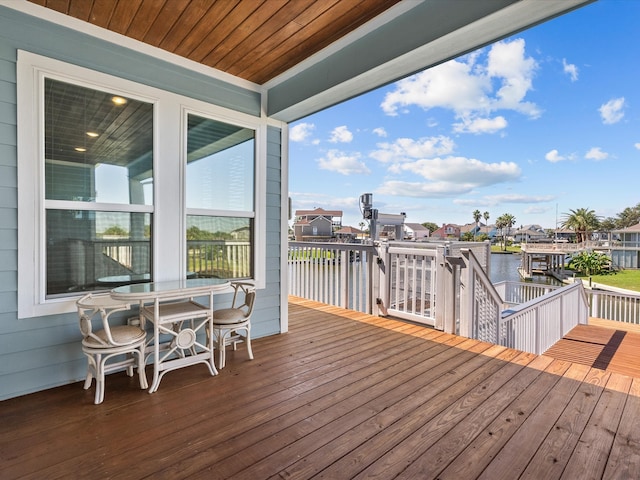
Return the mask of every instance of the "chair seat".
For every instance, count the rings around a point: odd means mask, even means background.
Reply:
[[[95,405],[104,401],[105,375],[116,371],[125,370],[129,376],[133,376],[134,367],[138,372],[139,383],[141,389],[147,389],[148,385],[145,373],[145,356],[146,332],[138,326],[130,325],[110,325],[110,318],[112,314],[129,310],[130,303],[113,300],[109,294],[100,294],[96,295],[89,293],[76,302],[78,311],[80,331],[83,337],[82,342],[82,350],[87,359],[87,373],[84,384],[84,390],[89,389],[95,377],[96,382],[96,389],[94,399]],[[102,329],[93,331],[93,321],[102,323]]]
[[[185,302],[180,302],[164,303],[159,305],[159,314],[160,318],[157,320],[161,323],[172,323],[197,318],[203,318],[209,316],[210,312],[209,308],[194,301],[187,301]],[[156,321],[155,316],[154,305],[144,306],[142,312],[144,316],[152,321]]]
[[[135,326],[116,326],[110,328],[112,337],[115,342],[121,346],[133,345],[146,338],[146,332],[139,327]],[[108,338],[105,330],[100,330],[93,333],[105,343],[101,343],[96,339],[91,337],[87,337],[83,340],[82,344],[87,347],[92,348],[102,348],[108,345]]]
[[[239,309],[235,308],[227,308],[223,309],[218,309],[213,312],[213,324],[224,325],[234,324],[242,322],[246,320],[246,316],[245,312]]]

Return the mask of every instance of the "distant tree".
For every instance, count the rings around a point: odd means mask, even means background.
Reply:
[[[126,230],[122,227],[117,225],[114,225],[109,227],[104,230],[103,235],[113,236],[126,237],[129,235],[128,231]]]
[[[202,230],[196,226],[191,226],[187,231],[187,240],[213,240],[213,235],[210,231]]]
[[[430,234],[437,230],[439,228],[438,225],[432,222],[425,222],[421,224],[423,226],[429,230]]]
[[[515,224],[516,219],[514,215],[506,213],[497,218],[496,223],[496,227],[501,231],[502,245],[502,249],[506,251],[506,239],[510,232],[511,227]]]
[[[482,215],[480,211],[476,209],[472,214],[474,221],[476,225],[476,229],[474,230],[474,234],[473,236],[475,241],[475,237],[479,226],[479,222],[482,217]]]
[[[617,228],[621,229],[636,225],[640,222],[640,203],[634,207],[628,207],[623,210],[623,212],[617,214],[616,227]]]
[[[606,218],[600,222],[600,230],[606,232],[610,232],[618,228],[617,224],[616,219],[615,219],[611,217]]]
[[[475,234],[469,231],[465,232],[461,235],[461,240],[466,241],[475,241]]]
[[[565,213],[561,226],[568,229],[573,230],[576,234],[576,242],[581,243],[588,239],[591,232],[598,230],[600,225],[600,221],[594,210],[591,210],[587,208],[579,208],[575,210],[570,210],[570,213]]]
[[[485,221],[485,224],[488,225],[488,221],[490,217],[490,215],[488,211],[486,211],[483,213],[483,217]]]
[[[569,267],[587,276],[603,274],[608,271],[610,264],[610,258],[606,255],[602,253],[590,251],[583,251],[573,255],[569,263]]]

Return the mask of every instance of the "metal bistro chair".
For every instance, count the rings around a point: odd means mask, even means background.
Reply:
[[[214,310],[213,315],[213,335],[219,354],[218,368],[224,368],[226,359],[225,350],[227,345],[233,345],[233,349],[236,350],[238,342],[245,342],[250,360],[254,358],[252,353],[250,336],[251,322],[251,317],[253,310],[256,292],[254,283],[248,282],[232,282],[234,293],[231,307],[222,309]]]
[[[143,329],[137,326],[125,325],[113,326],[109,325],[109,317],[115,312],[129,310],[130,304],[112,299],[108,294],[88,294],[79,299],[76,303],[78,309],[80,330],[83,336],[82,349],[88,360],[87,374],[84,386],[85,390],[90,388],[93,377],[96,381],[95,404],[103,403],[104,397],[105,374],[125,368],[128,375],[133,377],[133,367],[137,368],[141,390],[148,388],[145,372],[145,355],[146,333]],[[102,329],[94,331],[92,322],[99,313]],[[118,361],[107,363],[111,358],[120,356],[126,357]]]

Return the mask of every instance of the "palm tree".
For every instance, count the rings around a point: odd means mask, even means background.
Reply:
[[[481,217],[482,217],[482,215],[480,211],[476,209],[472,214],[475,222],[476,224],[476,228],[474,231],[474,240],[475,242],[476,234],[478,229],[478,225]]]
[[[488,222],[490,215],[488,211],[486,211],[483,213],[483,217],[485,221],[485,226],[488,227]],[[488,237],[489,232],[488,228],[487,228],[486,233]]]
[[[579,244],[587,240],[590,232],[597,230],[600,224],[600,219],[595,213],[595,211],[587,208],[579,208],[575,210],[570,210],[570,213],[566,213],[563,221],[561,225],[564,228],[570,229],[576,232],[576,239]]]
[[[513,214],[505,213],[499,217],[496,221],[496,227],[500,229],[502,234],[503,248],[506,251],[506,237],[510,234],[510,229],[515,223],[516,218]]]

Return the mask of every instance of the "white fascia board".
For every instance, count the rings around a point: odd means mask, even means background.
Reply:
[[[113,44],[127,48],[175,65],[248,90],[263,93],[265,89],[260,85],[188,59],[159,48],[92,24],[58,12],[54,10],[35,4],[26,0],[0,0],[0,5],[43,20],[92,36]]]
[[[317,94],[308,96],[303,100],[277,112],[271,112],[271,117],[286,122],[294,121],[377,88],[465,54],[526,29],[591,3],[598,0],[521,0],[411,51]],[[281,83],[292,78],[288,73],[265,85],[272,89]],[[331,57],[323,52],[312,58],[317,62]],[[313,65],[308,63],[303,65],[308,68]]]

